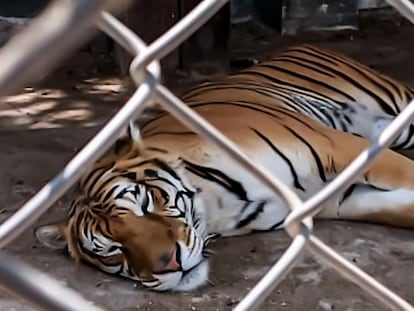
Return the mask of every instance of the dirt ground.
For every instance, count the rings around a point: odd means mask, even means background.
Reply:
[[[66,162],[83,146],[116,111],[130,94],[131,90],[129,81],[117,79],[113,63],[89,50],[83,50],[69,60],[43,83],[26,88],[0,105],[0,193],[1,219],[6,219],[61,169]],[[214,242],[214,249],[217,253],[211,258],[212,268],[211,278],[214,283],[190,294],[155,293],[138,287],[134,282],[107,275],[83,264],[76,264],[64,254],[51,251],[42,247],[35,241],[32,230],[28,230],[7,249],[13,256],[61,280],[84,295],[88,299],[109,310],[115,311],[150,310],[231,310],[283,253],[291,240],[281,231],[244,237],[222,239]],[[257,29],[251,28],[241,36],[234,38],[236,56],[248,55],[263,58],[276,49],[302,42],[307,42],[341,51],[414,87],[413,37],[414,28],[398,18],[389,17],[378,22],[370,18],[361,19],[361,30],[357,32],[344,32],[332,34],[314,34],[285,38],[260,34]],[[319,221],[316,225],[315,234],[337,251],[414,304],[414,276],[410,274],[414,266],[414,244],[412,231],[374,225],[345,222]],[[365,294],[359,288],[324,266],[308,254],[286,278],[259,310],[295,310],[300,311],[321,310],[374,311],[387,310]],[[50,211],[46,213],[36,225],[56,220],[64,215],[70,195],[66,195]],[[23,303],[4,292],[0,295],[0,310],[32,310]],[[198,79],[194,74],[186,75],[182,73],[170,87],[178,92],[185,85]]]

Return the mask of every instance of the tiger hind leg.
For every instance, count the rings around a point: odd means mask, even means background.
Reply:
[[[400,227],[414,228],[414,190],[406,189],[402,188],[393,190],[383,190],[367,185],[355,185],[350,188],[345,199],[339,200],[338,204],[333,204],[326,207],[318,216],[320,218],[325,218],[361,221]]]

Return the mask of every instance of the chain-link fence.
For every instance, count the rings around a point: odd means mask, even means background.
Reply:
[[[107,34],[134,56],[130,69],[130,74],[137,87],[136,91],[122,108],[88,144],[75,156],[57,176],[46,185],[12,216],[0,226],[0,247],[6,247],[31,225],[78,180],[85,166],[98,159],[116,139],[129,121],[137,118],[149,101],[155,100],[187,126],[214,143],[284,200],[293,209],[285,222],[285,228],[292,239],[290,246],[270,270],[234,309],[238,311],[258,309],[260,305],[294,266],[305,248],[343,276],[353,282],[392,310],[414,310],[410,304],[345,259],[317,238],[312,232],[312,216],[316,214],[324,203],[351,184],[414,118],[414,102],[409,105],[368,149],[362,152],[340,175],[314,196],[305,202],[301,201],[289,188],[268,172],[259,167],[217,130],[188,107],[160,83],[160,60],[176,48],[207,21],[225,4],[228,0],[204,0],[177,24],[148,46],[140,38],[108,12],[126,9],[128,1],[112,0],[56,0],[23,32],[14,37],[0,52],[0,95],[5,96],[18,89],[26,83],[33,80],[38,73],[47,74],[69,53],[81,45],[98,28]],[[53,311],[73,310],[91,311],[101,309],[46,275],[12,259],[3,251],[0,255],[0,284],[38,307]],[[414,5],[408,0],[387,1],[414,24]]]

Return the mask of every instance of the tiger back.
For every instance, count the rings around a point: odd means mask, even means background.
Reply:
[[[259,64],[213,82],[204,83],[184,95],[183,100],[191,105],[207,99],[211,102],[218,101],[243,102],[255,105],[275,107],[280,106],[306,115],[331,128],[363,137],[371,141],[375,139],[409,103],[414,97],[414,91],[402,83],[384,74],[378,72],[344,55],[308,45],[303,45],[290,48]],[[414,143],[414,128],[411,124],[396,140],[392,145],[392,149],[404,149],[411,148]]]

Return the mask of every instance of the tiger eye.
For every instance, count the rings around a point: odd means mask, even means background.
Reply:
[[[158,177],[158,173],[154,170],[150,169],[145,169],[144,172],[145,176],[148,177],[154,178]]]

